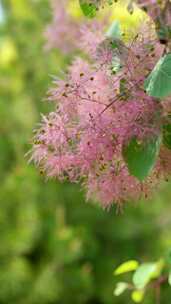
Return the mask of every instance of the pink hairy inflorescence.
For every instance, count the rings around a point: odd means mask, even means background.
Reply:
[[[167,110],[152,97],[147,96],[144,90],[144,80],[161,56],[163,52],[163,47],[156,38],[153,30],[149,31],[149,26],[142,25],[140,32],[131,42],[126,43],[116,40],[117,47],[115,49],[110,38],[106,38],[97,22],[90,26],[84,25],[81,30],[80,46],[89,59],[77,58],[69,68],[65,80],[55,80],[49,94],[49,100],[53,101],[55,110],[42,118],[41,126],[36,132],[31,158],[49,178],[55,177],[61,180],[69,179],[74,182],[81,182],[87,193],[87,199],[92,198],[100,202],[102,208],[108,208],[114,203],[120,205],[129,200],[136,200],[148,195],[158,184],[162,179],[166,179],[168,174],[167,168],[171,166],[171,156],[168,150],[162,147],[155,166],[149,176],[142,182],[130,174],[123,158],[122,151],[124,145],[131,138],[135,137],[140,141],[160,134],[162,121]]]

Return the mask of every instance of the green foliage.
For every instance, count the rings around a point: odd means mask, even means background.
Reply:
[[[169,26],[164,25],[166,26],[164,26],[160,24],[158,25],[159,29],[157,29],[157,34],[160,40],[160,41],[165,43],[169,41],[171,37],[171,27]]]
[[[168,281],[169,285],[171,285],[171,271],[169,274]]]
[[[62,184],[55,181],[45,181],[31,164],[27,163],[28,159],[25,155],[31,147],[30,142],[33,127],[40,119],[40,112],[45,112],[51,110],[52,106],[43,101],[52,80],[49,75],[57,75],[60,69],[65,69],[71,57],[64,58],[58,50],[48,53],[44,50],[44,39],[42,34],[50,18],[49,0],[2,0],[4,11],[4,20],[0,25],[1,40],[0,51],[0,118],[1,122],[0,133],[0,174],[1,180],[0,203],[0,304],[7,304],[96,304],[125,304],[129,303],[127,290],[121,297],[113,298],[113,287],[117,277],[112,275],[113,265],[117,265],[131,257],[138,257],[139,260],[156,258],[170,246],[170,184],[151,201],[141,204],[134,208],[132,204],[128,205],[124,213],[118,216],[114,207],[109,213],[102,210],[97,206],[85,203],[79,185]],[[163,303],[169,303],[171,295],[171,289],[166,285],[162,298]],[[148,294],[148,304],[154,304],[154,299]]]
[[[120,296],[124,291],[126,291],[129,285],[127,283],[123,282],[119,282],[119,284],[118,282],[114,291],[114,295],[116,296]]]
[[[97,6],[89,1],[85,0],[79,0],[81,9],[82,9],[83,14],[87,17],[91,18],[95,17],[97,8],[95,7]]]
[[[136,290],[132,292],[131,296],[132,300],[136,303],[141,303],[143,301],[144,297],[144,291],[140,290]]]
[[[167,122],[163,124],[163,144],[169,149],[171,149],[171,126],[170,119],[171,121],[170,117],[168,117],[168,121]]]
[[[152,139],[144,141],[145,142],[139,141],[135,138],[132,138],[123,148],[123,156],[128,167],[130,174],[136,177],[141,181],[142,181],[147,177],[154,166],[160,147],[160,141],[161,141],[160,137],[157,137]]]
[[[143,263],[145,264],[141,264],[135,272],[133,276],[133,282],[136,288],[139,289],[144,289],[145,287],[150,281],[154,276],[157,270],[157,264],[155,263]]]
[[[84,15],[89,18],[92,18],[96,16],[96,12],[98,11],[100,7],[104,7],[104,4],[112,5],[114,1],[112,0],[106,0],[106,2],[105,4],[103,0],[102,1],[100,0],[96,1],[92,0],[79,0],[80,6],[81,9]],[[117,2],[116,0],[115,2]]]
[[[150,74],[146,80],[144,85],[145,89],[149,96],[152,96],[158,98],[164,98],[170,95],[171,93],[171,54],[167,54],[159,60],[153,70]]]
[[[166,276],[162,276],[164,269],[167,264],[166,260],[162,259],[158,261],[151,263],[146,263],[140,264],[136,261],[129,261],[122,264],[115,270],[114,274],[118,273],[118,269],[122,269],[123,265],[131,265],[136,267],[132,267],[132,271],[134,271],[132,277],[132,281],[131,283],[127,282],[120,282],[116,284],[116,287],[114,291],[114,295],[118,297],[119,296],[123,294],[125,290],[130,290],[131,294],[131,299],[132,299],[134,303],[141,303],[151,287],[153,289],[161,288],[160,284],[161,284],[166,281],[167,275]],[[127,272],[125,271],[121,272],[119,274],[123,274]],[[170,273],[168,277],[169,283],[170,281]],[[129,271],[129,266],[128,268],[128,273]],[[130,269],[131,271],[131,266]]]
[[[138,262],[135,260],[132,260],[125,262],[118,267],[115,271],[114,274],[117,275],[118,275],[129,272],[136,270],[138,267]]]

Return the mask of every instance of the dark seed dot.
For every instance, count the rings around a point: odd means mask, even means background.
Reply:
[[[61,95],[67,98],[68,97],[66,93],[65,92]]]
[[[168,41],[165,39],[160,39],[160,43],[165,45],[165,43],[166,45]]]

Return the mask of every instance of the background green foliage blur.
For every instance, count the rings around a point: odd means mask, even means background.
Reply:
[[[2,0],[1,4],[0,17],[0,175],[1,179],[0,192],[0,304],[56,304],[93,304],[132,303],[126,292],[122,299],[113,297],[113,292],[116,280],[112,273],[116,266],[126,260],[135,258],[142,262],[154,260],[167,253],[171,245],[170,231],[171,227],[171,192],[169,183],[152,201],[141,202],[136,205],[130,202],[125,209],[123,214],[117,215],[114,207],[110,212],[102,211],[98,206],[84,202],[84,195],[81,191],[79,186],[68,184],[61,184],[56,181],[46,181],[33,166],[28,164],[24,155],[30,148],[29,142],[32,135],[32,130],[40,118],[40,112],[46,112],[52,107],[43,101],[47,90],[51,83],[51,75],[57,75],[60,69],[68,63],[56,50],[47,54],[44,47],[43,31],[51,16],[48,0]],[[162,303],[170,303],[171,295],[171,289],[167,286],[162,289]],[[143,303],[154,304],[153,294],[149,294]]]

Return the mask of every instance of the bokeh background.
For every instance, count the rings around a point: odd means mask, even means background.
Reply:
[[[62,55],[60,51],[54,50],[47,53],[44,46],[45,42],[43,34],[45,27],[52,20],[49,0],[0,0],[0,175],[1,179],[0,188],[0,304],[130,304],[131,300],[127,293],[120,298],[114,298],[113,293],[116,282],[113,271],[118,264],[133,258],[142,262],[158,259],[169,251],[171,246],[171,182],[164,186],[150,201],[135,203],[129,202],[121,214],[117,214],[115,206],[108,212],[101,209],[98,205],[85,203],[84,194],[79,185],[63,184],[56,181],[46,181],[32,164],[28,164],[28,159],[25,155],[31,147],[30,143],[33,129],[40,119],[40,112],[46,113],[52,106],[44,101],[46,93],[52,82],[52,75],[57,75],[60,69],[64,69],[71,58]],[[162,304],[169,304],[171,300],[171,289],[167,285],[162,288]],[[155,303],[153,295],[149,293],[145,299],[144,303],[151,304]]]

